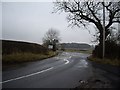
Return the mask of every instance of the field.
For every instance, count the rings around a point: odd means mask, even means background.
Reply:
[[[22,63],[25,62],[33,61],[45,59],[56,55],[56,52],[54,52],[50,50],[49,50],[41,45],[33,43],[24,42],[16,41],[2,40],[2,61],[3,65],[6,64]]]
[[[66,52],[76,52],[81,53],[92,54],[92,50],[91,49],[87,50],[81,50],[69,49],[65,49]]]

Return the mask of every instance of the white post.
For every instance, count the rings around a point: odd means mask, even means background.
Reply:
[[[105,52],[105,9],[104,4],[104,0],[103,1],[103,53],[102,57],[104,60]]]

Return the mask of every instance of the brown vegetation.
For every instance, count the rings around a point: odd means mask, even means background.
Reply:
[[[18,41],[14,41],[2,40],[2,63],[5,64],[17,63],[21,63],[31,61],[40,60],[51,57],[57,54],[55,53],[57,52],[52,52],[54,51],[49,50],[41,45],[33,43],[22,42]]]

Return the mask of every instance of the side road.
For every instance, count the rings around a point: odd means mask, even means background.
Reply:
[[[99,74],[99,71],[97,71],[98,70],[100,70],[104,72],[103,74],[102,72],[102,76],[103,76],[107,79],[111,81],[111,84],[115,87],[119,87],[120,88],[119,84],[120,82],[120,67],[116,66],[109,65],[94,63],[96,62],[89,62],[92,63],[93,68],[97,69],[96,70],[97,73],[98,72]]]
[[[98,68],[99,68],[108,72],[111,73],[115,74],[115,75],[120,77],[120,66],[114,66],[106,64],[100,64],[95,62],[89,61],[92,65],[93,67]]]
[[[119,84],[120,82],[120,67],[117,67],[109,65],[105,65],[96,63],[88,60],[88,62],[90,62],[91,63],[93,67],[93,71],[94,75],[86,81],[81,81],[80,79],[80,86],[76,87],[79,88],[120,88]]]

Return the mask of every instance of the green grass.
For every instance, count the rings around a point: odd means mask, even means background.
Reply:
[[[64,50],[67,52],[76,52],[81,53],[92,54],[92,50],[79,50],[69,49]]]
[[[40,54],[26,53],[16,53],[5,55],[2,56],[2,60],[3,64],[7,64],[16,63],[31,62],[30,61],[42,60],[56,55],[58,53],[50,51],[49,50],[48,54]]]
[[[107,64],[115,66],[120,66],[120,60],[116,59],[108,59],[106,58],[102,59],[91,56],[89,56],[88,59],[89,60],[94,62],[103,64]]]

